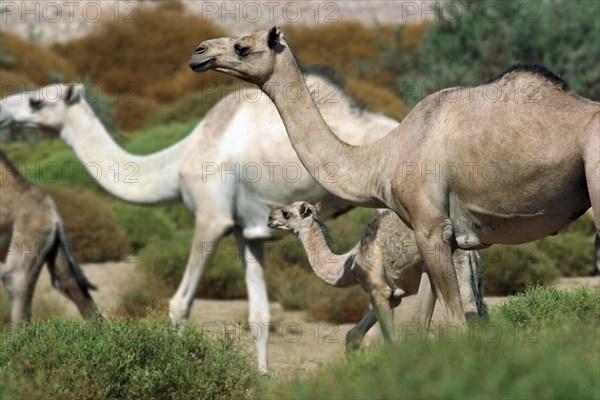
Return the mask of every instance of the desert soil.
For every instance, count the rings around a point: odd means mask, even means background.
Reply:
[[[271,303],[271,309],[274,325],[269,333],[269,362],[274,373],[283,377],[288,377],[298,372],[309,370],[329,360],[344,357],[344,338],[352,324],[333,325],[320,321],[311,321],[304,312],[294,312],[286,311],[277,303]],[[223,335],[225,330],[254,353],[254,344],[248,331],[243,329],[248,313],[248,303],[244,300],[218,300],[196,299],[193,306],[190,321],[212,335]],[[121,296],[140,281],[135,262],[122,262],[118,263],[86,264],[82,266],[86,275],[100,290],[93,292],[94,299],[104,314],[109,315],[117,309],[121,300]],[[51,288],[48,272],[43,271],[39,281],[34,300],[34,316],[39,313],[68,317],[79,318],[75,306]],[[600,277],[560,278],[554,286],[571,289],[586,285],[600,290]],[[410,321],[416,303],[414,296],[405,299],[395,312],[396,324]],[[490,307],[501,302],[503,297],[486,297],[486,301]],[[374,343],[378,341],[378,332],[374,331],[368,341]],[[434,317],[434,322],[440,320],[440,314],[437,308]]]

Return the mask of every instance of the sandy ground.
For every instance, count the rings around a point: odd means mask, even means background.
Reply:
[[[304,312],[291,312],[283,310],[279,304],[271,303],[271,309],[274,325],[269,333],[269,360],[272,370],[280,376],[289,376],[297,372],[309,370],[327,361],[344,356],[344,338],[352,324],[334,325],[319,321],[311,321]],[[225,331],[253,352],[254,346],[250,333],[243,328],[248,314],[248,303],[244,300],[195,300],[190,320],[210,335],[223,335]],[[134,262],[122,263],[83,264],[85,275],[100,289],[92,295],[103,313],[109,314],[119,306],[121,297],[132,286],[139,282]],[[68,317],[79,318],[75,306],[51,288],[48,272],[43,271],[36,290],[33,313],[54,314]],[[556,287],[571,289],[586,285],[600,290],[600,277],[587,277],[583,278],[562,278],[557,281]],[[404,300],[395,313],[396,323],[399,325],[410,320],[414,310],[416,297],[412,296]],[[487,297],[486,301],[490,307],[502,301],[502,297]],[[378,334],[374,332],[369,342],[376,343]],[[441,320],[437,308],[434,317],[434,322]]]

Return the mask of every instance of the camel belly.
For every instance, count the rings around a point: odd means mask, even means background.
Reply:
[[[451,219],[454,232],[459,248],[464,249],[478,249],[487,247],[493,244],[516,244],[530,242],[555,233],[582,215],[590,206],[589,199],[570,202],[563,205],[554,205],[554,207],[544,207],[544,204],[540,204],[540,211],[533,213],[501,213],[496,210],[461,204],[455,204],[451,209]]]

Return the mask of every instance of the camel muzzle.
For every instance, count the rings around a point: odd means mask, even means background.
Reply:
[[[195,72],[204,72],[210,69],[213,63],[214,59],[215,58],[210,58],[206,60],[199,60],[196,54],[194,54],[190,60],[188,66]]]

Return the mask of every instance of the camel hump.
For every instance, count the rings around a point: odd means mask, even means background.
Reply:
[[[538,76],[566,91],[570,90],[568,83],[559,76],[543,65],[533,64],[514,64],[485,83],[493,83],[500,80],[505,77],[510,75],[527,74]]]

